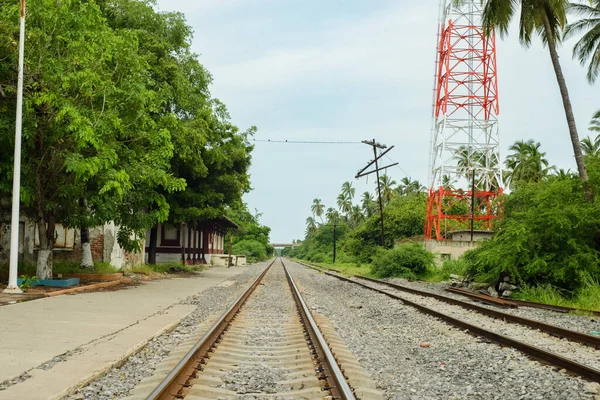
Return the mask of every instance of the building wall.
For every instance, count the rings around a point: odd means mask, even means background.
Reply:
[[[127,266],[141,264],[143,260],[143,254],[128,253],[120,247],[116,239],[118,228],[112,222],[103,226],[90,229],[90,241],[93,260],[97,262],[107,262],[119,269]],[[71,261],[80,262],[82,253],[80,229],[67,229],[57,223],[56,227],[57,235],[57,242],[53,252],[54,261]],[[37,259],[37,253],[39,238],[36,223],[22,216],[19,231],[19,261],[26,263],[35,263]],[[0,221],[0,263],[8,262],[10,254],[10,216],[4,216]]]

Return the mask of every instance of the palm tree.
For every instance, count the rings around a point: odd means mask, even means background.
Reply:
[[[569,38],[585,30],[585,33],[575,45],[573,49],[573,57],[578,59],[583,66],[589,61],[587,76],[588,82],[593,83],[596,79],[600,71],[600,0],[588,0],[588,4],[570,3],[567,8],[570,13],[583,18],[567,26],[565,30],[565,38]]]
[[[318,229],[317,228],[316,222],[313,217],[308,217],[306,220],[307,233],[308,232],[314,232]]]
[[[361,222],[365,220],[365,216],[362,212],[361,207],[357,205],[356,205],[354,206],[353,206],[350,212],[349,221],[352,225],[354,227],[358,226]]]
[[[381,194],[384,205],[390,202],[394,195],[394,187],[397,183],[391,177],[385,174],[380,177],[379,182],[381,189]]]
[[[589,136],[585,138],[581,141],[582,150],[585,155],[594,155],[592,156],[600,155],[600,133],[592,142],[592,140]]]
[[[417,194],[426,191],[426,188],[417,180],[413,180],[409,177],[405,177],[401,179],[399,187],[401,188],[400,192],[405,195]],[[446,175],[444,177],[448,178]]]
[[[328,209],[325,215],[326,215],[326,218],[329,223],[338,223],[340,218],[340,215],[338,211],[333,208],[328,208]]]
[[[590,123],[589,130],[592,131],[596,132],[600,132],[600,110],[594,114]]]
[[[511,184],[518,181],[533,182],[539,182],[549,174],[555,167],[549,167],[549,162],[545,157],[546,153],[540,151],[541,144],[532,140],[526,141],[517,141],[508,149],[513,152],[508,155],[505,162],[506,166],[510,171],[510,178]]]
[[[345,197],[349,199],[350,202],[354,198],[355,192],[355,188],[353,188],[351,183],[347,181],[343,183],[342,188],[341,194]]]
[[[561,169],[557,170],[554,176],[558,179],[561,180],[567,180],[572,178],[576,176],[573,172],[569,169],[565,171],[564,169]]]
[[[468,180],[470,179],[471,175],[473,169],[480,164],[481,155],[479,152],[470,150],[467,146],[462,146],[455,152],[454,157],[457,161],[457,171]]]
[[[324,212],[325,206],[321,203],[321,199],[314,199],[311,208],[311,210],[313,214],[321,219],[321,223],[323,220],[322,216]]]
[[[566,26],[566,9],[569,3],[565,0],[481,0],[484,5],[483,14],[483,26],[489,35],[496,27],[502,36],[507,36],[510,23],[513,19],[517,19],[517,10],[520,9],[519,24],[519,38],[522,45],[526,47],[530,46],[533,36],[537,33],[541,38],[543,43],[548,48],[562,98],[566,118],[579,175],[582,181],[588,181],[588,176],[580,143],[572,107],[567,87],[560,63],[556,45],[561,42],[561,32]],[[591,187],[586,187],[586,196],[588,200],[592,199]]]
[[[449,175],[444,174],[442,178],[442,187],[446,190],[454,190],[454,183],[452,179],[451,179]]]
[[[374,214],[374,212],[376,205],[375,200],[373,196],[370,192],[367,191],[363,193],[362,198],[362,208],[367,217],[369,217]]]
[[[346,196],[342,193],[338,196],[337,201],[337,203],[339,210],[345,214],[347,214],[350,210],[352,206],[351,200]]]

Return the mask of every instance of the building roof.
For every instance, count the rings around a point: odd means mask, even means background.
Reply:
[[[239,227],[237,224],[225,216],[221,216],[216,218],[200,221],[198,225],[200,229],[205,229],[217,231],[225,231],[231,229],[238,229]]]

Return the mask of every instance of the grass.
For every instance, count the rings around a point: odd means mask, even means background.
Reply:
[[[189,273],[200,271],[206,268],[205,266],[197,265],[184,265],[181,263],[175,262],[170,263],[165,263],[153,265],[146,264],[138,265],[132,267],[127,271],[129,272],[137,274],[149,275],[156,274],[184,272]]]
[[[371,268],[370,264],[350,263],[321,263],[311,262],[303,260],[298,260],[296,261],[304,262],[315,265],[321,267],[331,269],[340,272],[345,275],[354,275],[370,277],[374,277],[371,272]]]
[[[427,273],[422,277],[419,278],[429,282],[442,282],[450,280],[450,275],[453,274],[462,276],[466,274],[466,270],[467,266],[465,262],[459,259],[460,260],[445,260],[441,268],[435,267],[433,269],[429,269]]]
[[[521,300],[530,301],[560,306],[571,307],[588,310],[600,311],[600,281],[588,274],[584,274],[582,277],[583,286],[574,292],[567,292],[553,286],[549,285],[528,286],[524,285],[515,293],[514,297]]]

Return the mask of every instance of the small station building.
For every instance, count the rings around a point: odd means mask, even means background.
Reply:
[[[170,224],[158,224],[156,231],[156,263],[176,262],[184,259],[186,264],[210,264],[214,255],[222,255],[226,253],[225,235],[229,229],[238,229],[237,224],[223,216],[214,219],[203,221],[193,224],[182,224],[178,225]],[[145,261],[148,262],[150,250],[150,245],[151,231],[149,230],[146,235],[145,252]]]

